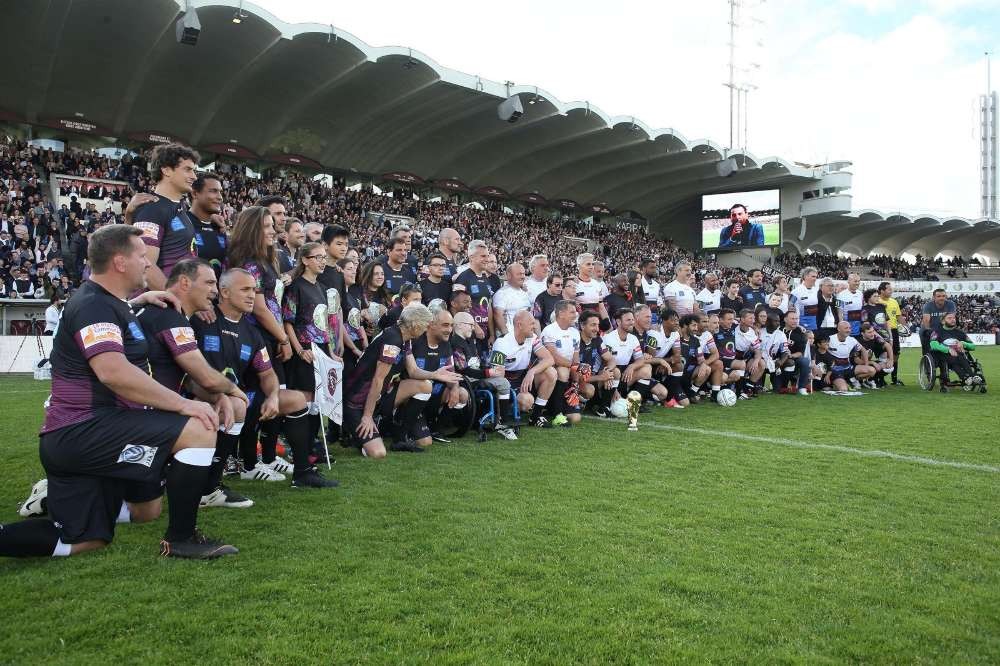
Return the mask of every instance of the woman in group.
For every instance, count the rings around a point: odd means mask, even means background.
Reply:
[[[246,315],[248,321],[257,326],[263,337],[280,384],[286,385],[283,365],[291,356],[291,343],[283,325],[281,306],[284,287],[279,273],[274,243],[276,235],[271,215],[267,208],[252,205],[238,214],[229,237],[227,263],[229,267],[238,267],[246,270],[257,280],[257,291],[252,314]],[[281,425],[281,417],[267,421],[262,425],[260,434],[261,462],[257,463],[257,429],[254,415],[260,408],[251,404],[240,440],[240,455],[243,461],[245,478],[253,477],[260,480],[275,481],[284,480],[284,475],[293,471],[292,464],[276,455],[277,439]],[[262,465],[268,469],[261,469],[253,471]]]
[[[377,324],[379,320],[392,305],[392,295],[385,285],[384,269],[378,261],[370,261],[361,268],[355,287],[362,306],[361,310],[363,323],[369,338],[373,338],[379,331]],[[378,313],[373,312],[372,304],[380,305]]]
[[[361,314],[363,307],[357,291],[355,290],[358,268],[358,262],[348,257],[341,259],[338,263],[344,277],[346,297],[346,306],[342,309],[345,313],[343,344],[344,344],[344,374],[345,378],[352,371],[367,345],[368,341],[367,335],[361,320]]]
[[[321,243],[309,242],[301,246],[297,262],[290,275],[291,280],[283,295],[282,310],[284,325],[293,353],[285,368],[288,388],[301,391],[311,403],[315,385],[312,348],[314,344],[324,353],[338,360],[343,352],[343,328],[340,324],[340,312],[330,312],[326,290],[316,280],[325,268],[327,256],[325,247]],[[324,479],[309,459],[310,449],[320,426],[320,416],[303,411],[285,416],[284,431],[293,452],[293,481],[296,486],[323,487],[335,486],[336,482]]]

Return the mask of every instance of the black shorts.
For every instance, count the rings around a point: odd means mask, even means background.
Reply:
[[[376,427],[373,433],[367,438],[363,438],[356,432],[363,417],[364,407],[356,408],[350,406],[345,403],[343,407],[343,426],[342,431],[356,447],[361,447],[368,442],[382,437],[378,426],[380,420],[393,419],[394,407],[398,384],[394,384],[388,392],[383,393],[376,404],[373,417],[376,422]]]
[[[172,449],[190,418],[179,414],[157,410],[127,410],[110,409],[100,411],[90,420],[40,436],[40,457],[48,479],[48,510],[52,519],[62,525],[62,541],[69,544],[92,540],[111,542],[122,501],[143,502],[162,496],[164,468],[171,456]]]
[[[299,355],[295,354],[284,365],[285,380],[288,388],[313,393],[315,390],[315,379],[313,365],[304,361]]]

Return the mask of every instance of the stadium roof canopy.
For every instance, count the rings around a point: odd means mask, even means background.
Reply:
[[[782,237],[784,247],[802,252],[809,250],[831,254],[843,252],[859,256],[874,254],[896,256],[903,254],[920,255],[932,258],[940,254],[970,258],[975,254],[987,257],[994,263],[1000,256],[1000,222],[983,218],[973,220],[957,217],[942,217],[862,210],[847,214],[833,213],[787,219],[783,221]]]
[[[373,47],[347,32],[325,24],[287,24],[259,7],[235,0],[193,1],[202,28],[195,47],[178,44],[174,25],[185,10],[182,0],[49,0],[45,2],[6,2],[3,10],[8,32],[0,43],[0,62],[6,63],[0,83],[0,120],[32,123],[104,137],[151,141],[172,137],[211,152],[327,170],[350,171],[496,196],[583,210],[634,211],[655,223],[684,201],[703,193],[807,185],[823,178],[827,169],[799,165],[779,158],[729,152],[709,139],[689,139],[674,129],[654,129],[633,116],[611,116],[587,102],[564,102],[534,85],[507,85],[444,67],[417,50],[403,47]],[[513,125],[498,119],[497,104],[510,95],[520,96],[525,114]],[[739,168],[727,177],[720,176],[719,161],[733,156]]]

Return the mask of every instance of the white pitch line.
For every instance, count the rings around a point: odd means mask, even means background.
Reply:
[[[754,435],[731,431],[725,431],[674,425],[645,423],[639,427],[714,436],[764,443],[796,448],[823,450],[868,457],[882,458],[925,465],[993,473],[1000,473],[1000,467],[980,464],[951,461],[879,450],[868,450],[838,445],[821,444],[795,440]],[[607,419],[588,416],[585,418],[607,422]]]

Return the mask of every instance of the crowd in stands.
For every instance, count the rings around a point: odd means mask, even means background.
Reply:
[[[289,202],[289,218],[349,227],[353,242],[368,259],[384,254],[396,215],[414,219],[413,252],[423,264],[437,246],[437,234],[444,228],[456,228],[463,237],[484,239],[494,251],[499,267],[542,253],[551,258],[552,269],[564,273],[574,272],[573,256],[591,249],[602,265],[606,281],[618,273],[634,271],[641,256],[654,258],[661,273],[670,274],[678,261],[689,261],[698,280],[711,270],[723,281],[744,278],[741,270],[717,263],[711,254],[695,254],[641,231],[615,230],[613,243],[604,227],[581,224],[572,219],[526,210],[511,212],[495,202],[484,207],[461,206],[451,201],[419,199],[403,186],[388,192],[348,188],[344,179],[320,180],[291,171],[266,171],[259,177],[248,176],[241,165],[216,163],[226,197],[223,216],[232,221],[236,213],[264,196],[280,196]],[[126,153],[119,160],[89,151],[69,150],[63,152],[41,149],[10,140],[0,143],[0,297],[63,299],[77,287],[85,272],[88,236],[105,224],[124,221],[124,215],[112,211],[111,200],[124,204],[136,193],[151,189],[146,156]],[[795,277],[806,265],[816,266],[822,274],[842,281],[853,271],[893,279],[935,279],[945,268],[950,277],[962,277],[967,266],[978,264],[978,259],[929,260],[921,257],[912,265],[896,257],[874,256],[862,259],[819,254],[781,253],[770,262],[778,271]],[[42,181],[53,174],[128,182],[127,189],[109,188],[103,200],[91,201],[87,190],[69,204],[55,208]],[[963,321],[977,332],[989,331],[996,321],[996,309],[988,298],[980,305],[963,310]],[[65,196],[78,194],[67,189]]]

